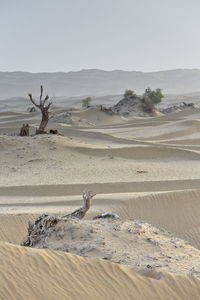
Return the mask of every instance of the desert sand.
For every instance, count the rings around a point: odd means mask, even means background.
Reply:
[[[199,280],[192,277],[174,276],[169,274],[165,274],[158,279],[154,277],[153,272],[142,276],[134,272],[129,268],[102,260],[93,258],[86,258],[63,252],[25,248],[19,246],[1,242],[0,246],[1,268],[0,275],[1,283],[0,287],[1,299],[100,299],[193,299],[197,299],[200,292]]]
[[[33,134],[40,120],[40,113],[28,113],[22,109],[13,110],[9,108],[0,113],[0,245],[1,268],[0,273],[0,299],[199,299],[200,289],[199,275],[200,271],[200,222],[199,218],[200,206],[200,134],[200,109],[191,109],[167,115],[162,115],[151,118],[139,118],[127,119],[116,116],[109,116],[97,109],[89,109],[85,111],[76,110],[73,115],[73,125],[66,122],[63,116],[66,111],[62,108],[57,109],[58,115],[50,120],[48,128],[57,128],[64,136],[44,135],[25,137],[17,136],[22,123],[29,123]],[[92,190],[97,194],[93,200],[92,206],[82,224],[76,225],[75,239],[76,251],[70,250],[68,254],[59,247],[55,236],[48,246],[52,250],[27,248],[20,245],[27,233],[28,220],[32,222],[39,215],[43,213],[61,216],[72,211],[82,205],[82,191],[86,189]],[[120,226],[119,235],[115,236],[111,229],[114,223],[104,220],[96,225],[92,219],[96,214],[111,210],[120,216]],[[87,243],[94,243],[93,251],[80,252],[81,235],[87,236]],[[90,240],[88,232],[96,229],[95,239]],[[100,236],[106,244],[101,248],[97,242]],[[112,257],[109,252],[111,248],[119,251]],[[130,226],[132,233],[128,232],[126,226]],[[138,223],[140,230],[134,229]],[[69,238],[64,243],[71,243]]]

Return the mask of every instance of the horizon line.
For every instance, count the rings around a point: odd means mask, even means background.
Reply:
[[[62,71],[39,71],[37,72],[20,70],[8,71],[0,71],[0,73],[20,73],[39,74],[50,74],[63,73],[67,74],[68,73],[75,73],[87,71],[93,71],[112,72],[125,72],[130,73],[132,72],[149,74],[152,73],[166,72],[173,71],[183,71],[187,70],[189,71],[196,70],[200,70],[200,68],[186,68],[182,67],[184,68],[167,69],[163,69],[154,71],[150,71],[132,70],[114,69],[108,70],[97,68],[85,68],[76,70]]]

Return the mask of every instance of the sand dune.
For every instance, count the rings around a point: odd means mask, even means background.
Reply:
[[[200,279],[200,251],[193,247],[183,240],[177,238],[165,230],[158,228],[147,223],[136,220],[125,220],[123,221],[119,219],[111,220],[106,219],[84,220],[62,217],[55,217],[46,215],[42,215],[35,221],[34,228],[32,225],[29,227],[28,234],[23,240],[22,245],[37,248],[47,248],[53,250],[60,250],[86,257],[102,258],[112,262],[130,266],[135,270],[139,271],[143,270],[152,269],[158,272],[169,272],[184,275],[192,274]]]
[[[110,156],[115,157],[119,157],[132,160],[155,160],[162,159],[162,161],[165,161],[166,159],[170,159],[170,161],[175,160],[184,160],[189,159],[194,160],[198,160],[200,156],[200,153],[192,151],[182,149],[177,147],[176,149],[164,146],[158,146],[146,145],[142,146],[137,146],[124,148],[102,149],[90,149],[80,148],[76,150],[82,153],[87,153],[87,155],[90,155],[103,157]]]
[[[191,149],[187,150],[179,147],[161,146],[143,146],[108,148],[108,145],[97,145],[90,143],[63,137],[53,137],[48,135],[43,137],[29,137],[24,139],[20,137],[9,137],[5,136],[1,137],[1,155],[0,159],[2,170],[0,177],[0,186],[4,186],[8,185],[13,186],[49,184],[84,184],[118,182],[152,181],[169,180],[187,180],[200,178],[200,168],[196,168],[199,163],[199,151]],[[140,169],[147,172],[139,174]]]
[[[79,118],[85,119],[94,125],[101,125],[103,124],[107,126],[108,125],[112,125],[114,122],[115,124],[122,123],[122,124],[125,122],[121,117],[116,115],[112,115],[112,116],[104,112],[99,110],[99,107],[98,109],[94,108],[91,108],[85,111],[75,113],[75,115],[81,117]]]
[[[104,260],[83,258],[62,252],[25,248],[1,242],[0,247],[1,268],[0,271],[0,289],[1,299],[100,299],[134,299],[138,300],[161,299],[198,299],[200,291],[199,280],[192,277],[174,276],[168,274],[158,275],[151,272],[147,272],[148,278],[135,273],[130,269],[117,264],[113,264]]]
[[[200,198],[200,190],[195,190],[193,191],[182,191],[162,193],[157,193],[149,195],[131,199],[127,201],[117,209],[117,213],[122,217],[126,219],[129,218],[135,218],[147,221],[172,232],[177,236],[182,238],[190,242],[194,246],[200,249],[200,222],[199,218],[200,204],[199,200]]]
[[[200,156],[199,109],[194,109],[152,118],[121,119],[117,116],[111,117],[95,109],[84,111],[74,110],[73,114],[78,118],[86,121],[71,125],[50,120],[49,128],[57,128],[65,136],[36,136],[24,138],[12,135],[17,134],[22,123],[28,122],[31,126],[31,133],[35,132],[40,117],[40,113],[29,114],[21,104],[12,111],[5,103],[0,116],[0,241],[0,255],[2,263],[0,273],[0,294],[2,299],[134,299],[157,299],[199,299],[200,281],[190,276],[163,274],[147,268],[138,269],[142,275],[136,274],[130,268],[99,259],[87,258],[56,251],[30,249],[5,243],[9,242],[19,245],[25,235],[28,221],[32,221],[38,214],[47,213],[60,216],[73,210],[82,204],[81,194],[84,189],[91,189],[97,193],[86,219],[91,220],[94,215],[110,210],[116,212],[123,221],[133,220],[142,220],[172,233],[175,239],[184,239],[186,248],[195,250],[199,258],[200,240],[199,204],[200,192]],[[183,273],[179,268],[195,268],[188,252],[180,265],[177,260],[170,268],[161,270]],[[161,251],[161,247],[149,248],[139,248],[142,244],[137,244],[142,238],[142,234],[133,245],[132,250],[140,249],[143,254],[140,258],[147,265],[145,258]],[[169,247],[166,250],[172,261],[176,259],[176,250]],[[121,248],[114,243],[116,237],[109,236],[109,242],[115,248]],[[58,105],[56,109],[58,115],[67,111]],[[165,241],[163,234],[159,230],[158,241]],[[123,242],[127,242],[126,234],[120,237]],[[91,256],[98,257],[99,252],[95,250]],[[158,255],[158,264],[162,257]],[[188,241],[193,247],[187,245]]]

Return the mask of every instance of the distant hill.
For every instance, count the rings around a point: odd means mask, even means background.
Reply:
[[[39,91],[39,86],[43,83],[46,92],[48,92],[50,96],[64,96],[71,97],[92,95],[90,96],[99,96],[113,94],[113,95],[122,94],[125,89],[132,89],[138,93],[142,93],[146,87],[156,88],[158,87],[162,89],[165,94],[180,94],[200,91],[200,69],[181,69],[146,73],[144,72],[114,70],[116,71],[106,71],[95,69],[90,69],[75,72],[39,73],[17,72],[0,72],[0,99],[10,98],[16,96],[26,96],[28,92],[38,95]]]

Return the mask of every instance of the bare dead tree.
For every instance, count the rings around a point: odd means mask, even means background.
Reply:
[[[40,109],[40,110],[42,114],[42,119],[38,129],[36,129],[36,134],[41,134],[46,133],[45,129],[48,123],[49,119],[49,110],[52,103],[50,101],[47,105],[46,103],[49,98],[48,94],[43,100],[43,86],[41,85],[40,102],[38,105],[35,101],[36,100],[33,100],[32,94],[28,94],[29,97],[31,102],[33,103],[33,105]]]

